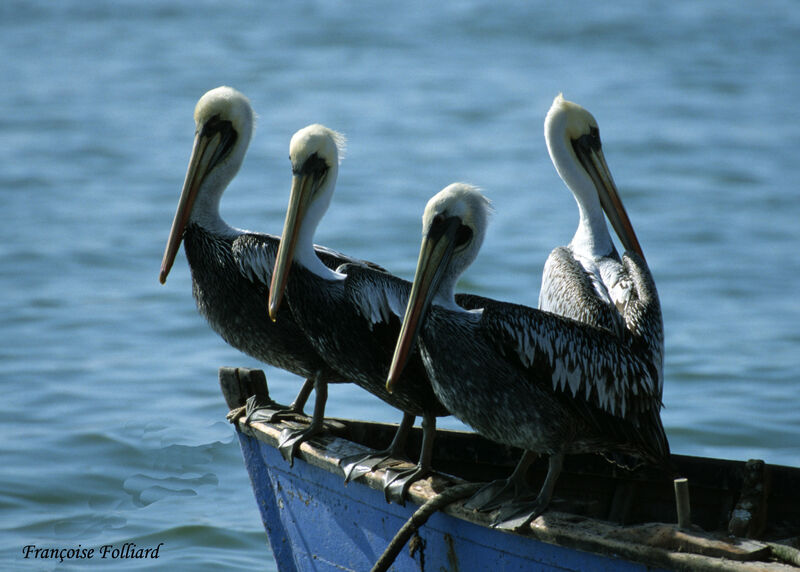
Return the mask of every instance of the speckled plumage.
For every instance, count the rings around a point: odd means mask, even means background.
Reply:
[[[184,247],[192,274],[193,294],[199,311],[207,320],[209,324],[226,342],[255,359],[309,379],[321,371],[324,382],[344,381],[340,375],[322,360],[294,321],[288,307],[282,310],[278,321],[272,323],[267,314],[267,302],[272,268],[279,239],[271,235],[234,231],[224,234],[215,234],[195,224],[189,224],[184,235]],[[317,252],[325,264],[333,268],[345,263],[369,264],[320,247]]]
[[[611,451],[639,455],[652,462],[661,462],[669,450],[659,415],[660,401],[648,397],[657,381],[652,368],[606,331],[551,314],[516,305],[499,303],[487,303],[480,315],[450,310],[433,305],[420,331],[419,342],[423,359],[438,398],[454,415],[490,439],[536,452],[548,454]]]
[[[404,373],[404,385],[401,390],[390,394],[385,387],[385,381],[401,322],[397,310],[405,307],[410,289],[410,283],[387,273],[362,268],[350,267],[342,268],[346,273],[345,279],[332,281],[318,276],[295,262],[287,285],[286,300],[292,311],[292,316],[316,351],[343,377],[404,412],[419,416],[430,410],[436,416],[448,415],[447,411],[436,399],[418,353],[413,354]]]
[[[584,270],[569,247],[561,246],[554,249],[544,264],[539,300],[539,308],[560,315],[585,323],[604,328],[618,335],[622,335],[625,329],[621,314],[607,295],[599,296],[596,276]]]
[[[401,319],[411,287],[409,282],[388,273],[371,268],[349,264],[338,269],[347,275],[343,281],[329,281],[298,265],[292,268],[286,295],[292,316],[316,351],[343,377],[404,412],[419,416],[428,411],[437,416],[450,415],[434,395],[429,379],[418,352],[413,352],[403,375],[403,385],[397,392],[389,393],[385,387],[386,377],[399,332]],[[487,300],[479,296],[456,294],[456,303],[469,310],[483,303]]]
[[[538,308],[587,324],[608,330],[651,363],[654,369],[656,379],[655,390],[660,399],[663,391],[663,360],[664,344],[662,315],[657,290],[651,273],[644,260],[634,252],[626,252],[621,261],[616,262],[618,283],[623,283],[625,295],[614,303],[597,294],[597,290],[589,274],[567,247],[556,247],[545,264]],[[608,257],[609,266],[614,257]]]

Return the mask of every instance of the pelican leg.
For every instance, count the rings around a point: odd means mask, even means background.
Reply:
[[[307,419],[308,417],[304,412],[304,407],[312,390],[316,387],[314,378],[307,378],[294,400],[288,408],[274,412],[269,422],[275,422],[286,419],[294,420],[299,416]]]
[[[531,491],[527,483],[526,477],[528,469],[533,462],[538,458],[538,454],[526,450],[511,475],[506,479],[500,479],[487,484],[474,495],[464,504],[464,508],[482,511],[491,511],[507,503],[530,496]]]
[[[432,463],[433,444],[436,428],[436,416],[427,410],[423,415],[422,427],[423,431],[422,443],[419,461],[415,468],[396,472],[387,469],[384,479],[384,492],[387,502],[395,501],[403,506],[409,488],[413,482],[427,475],[431,471]]]
[[[403,418],[388,448],[365,455],[360,454],[342,458],[339,463],[344,473],[346,483],[372,471],[381,463],[391,458],[396,457],[398,453],[404,450],[408,435],[415,418],[412,414],[404,413]]]
[[[495,528],[517,531],[525,528],[546,509],[552,497],[556,482],[563,465],[564,453],[557,453],[549,458],[548,472],[538,495],[534,501],[515,504],[509,504],[501,508],[491,527]]]
[[[310,438],[318,434],[323,430],[324,412],[327,399],[327,382],[320,379],[319,373],[315,378],[314,385],[315,395],[315,404],[313,416],[310,424],[307,428],[300,430],[295,430],[287,428],[282,431],[279,439],[278,448],[282,455],[292,466],[295,452],[299,446]]]

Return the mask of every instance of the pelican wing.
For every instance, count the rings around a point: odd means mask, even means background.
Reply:
[[[314,244],[316,255],[330,268],[335,269],[344,264],[351,264],[362,267],[369,268],[383,272],[387,272],[384,268],[375,263],[357,258],[347,255],[325,246]]]
[[[657,376],[649,364],[635,356],[628,347],[607,331],[552,314],[513,304],[505,304],[501,306],[489,305],[484,310],[482,321],[500,351],[507,357],[517,358],[533,383],[543,384],[550,383],[553,391],[579,400],[619,418],[626,418],[647,409],[660,408],[660,400],[657,394]]]
[[[626,252],[623,257],[623,264],[632,284],[632,294],[624,309],[623,314],[627,329],[630,333],[634,350],[648,356],[657,369],[657,395],[661,397],[663,390],[663,366],[664,344],[663,321],[661,308],[657,290],[654,280],[645,261],[638,254],[631,252]]]
[[[269,287],[270,283],[279,241],[278,237],[266,234],[242,233],[233,242],[231,250],[241,273],[252,282],[259,283]]]
[[[251,281],[260,283],[269,286],[271,279],[280,238],[269,234],[243,233],[234,239],[232,246],[233,254],[241,273]],[[315,245],[315,252],[325,265],[333,269],[345,264],[382,271],[382,267],[374,263],[349,256],[324,246]]]
[[[347,275],[347,289],[359,313],[368,323],[371,331],[376,324],[388,324],[396,320],[398,326],[404,315],[410,291],[410,283],[404,280],[383,271],[377,271],[358,264],[347,263],[338,267],[337,271]]]
[[[625,328],[621,317],[608,296],[602,283],[597,275],[589,272],[574,257],[571,251],[566,247],[557,247],[551,253],[544,266],[539,301],[539,309],[574,319],[580,322],[603,328],[621,337]]]
[[[481,309],[492,303],[498,303],[495,300],[474,294],[464,293],[455,293],[455,300],[457,305],[467,310],[476,310]]]

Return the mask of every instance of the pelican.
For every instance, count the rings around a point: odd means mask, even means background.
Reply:
[[[449,415],[435,396],[420,358],[415,352],[410,355],[401,387],[392,394],[385,389],[385,380],[411,284],[386,272],[350,265],[333,270],[322,264],[311,247],[316,228],[329,205],[334,191],[338,165],[337,134],[324,126],[312,125],[295,134],[289,147],[294,175],[284,228],[272,278],[269,296],[269,316],[279,323],[283,318],[279,311],[284,295],[293,316],[319,354],[342,376],[405,413],[393,442],[388,449],[366,458],[344,463],[346,478],[369,471],[402,447],[408,430],[417,416],[422,416],[423,442],[419,462],[414,469],[387,476],[385,496],[402,502],[410,484],[430,471],[433,440],[437,416]]]
[[[655,284],[645,262],[644,254],[622,202],[603,154],[598,125],[591,113],[559,94],[554,100],[545,120],[544,131],[548,152],[559,175],[573,194],[579,209],[579,225],[569,245],[555,248],[545,263],[540,291],[539,308],[589,324],[605,328],[628,340],[653,362],[658,373],[657,394],[661,397],[663,384],[663,322]],[[604,211],[626,251],[621,260],[606,226]],[[647,288],[637,290],[647,292],[647,299],[638,298],[634,282],[647,282]]]
[[[199,311],[212,327],[227,343],[254,358],[306,378],[306,382],[289,410],[300,414],[312,387],[317,391],[313,420],[306,431],[286,432],[280,448],[291,463],[294,448],[321,428],[327,394],[327,382],[343,381],[341,376],[329,368],[308,342],[288,311],[282,312],[277,323],[268,320],[266,299],[280,237],[240,230],[229,226],[219,215],[219,202],[224,191],[241,166],[254,128],[254,113],[248,98],[231,87],[219,87],[204,94],[197,103],[194,113],[196,132],[188,168],[161,265],[160,282],[165,283],[182,240],[191,271],[194,297]],[[334,267],[344,263],[369,264],[322,247],[314,247],[323,262]]]
[[[549,502],[566,454],[609,451],[638,456],[654,464],[665,465],[670,451],[659,413],[661,403],[657,393],[657,376],[648,363],[607,330],[523,306],[489,300],[480,308],[466,311],[455,303],[453,291],[460,274],[472,263],[482,243],[489,214],[489,202],[475,187],[455,182],[430,199],[423,215],[423,239],[412,289],[386,383],[387,391],[401,390],[403,366],[417,343],[436,396],[453,415],[494,441],[526,450],[514,473],[520,473],[537,454],[549,454],[548,473],[535,501],[501,511],[495,524],[503,528],[521,528],[544,511]]]

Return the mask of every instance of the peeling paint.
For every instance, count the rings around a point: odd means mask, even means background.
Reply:
[[[298,500],[303,503],[307,506],[310,506],[312,498],[311,496],[305,497],[298,491],[294,489],[287,489],[285,493],[287,497]]]

